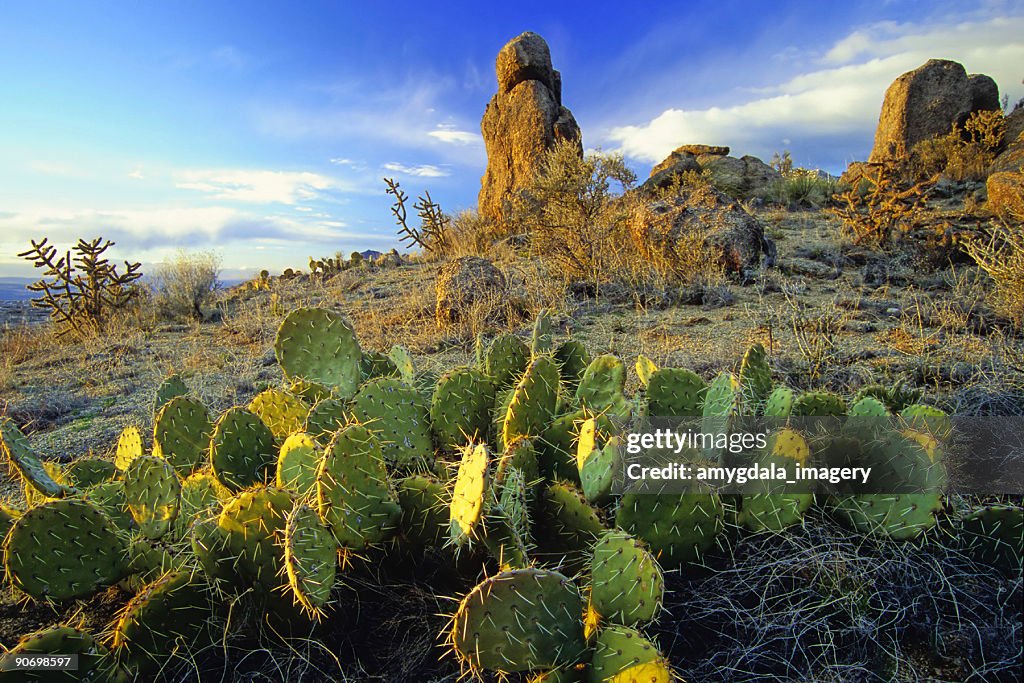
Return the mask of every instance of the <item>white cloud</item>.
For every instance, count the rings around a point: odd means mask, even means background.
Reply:
[[[438,166],[427,164],[411,166],[395,162],[389,162],[382,165],[385,170],[406,175],[420,177],[446,177],[450,175],[448,171]]]
[[[318,199],[330,192],[356,191],[356,187],[338,179],[311,172],[299,172],[234,169],[199,169],[178,171],[174,175],[176,188],[207,192],[212,198],[255,203],[270,203],[295,204],[300,201]]]
[[[146,179],[142,169],[142,165],[137,165],[126,175],[130,179],[137,180],[141,180]]]
[[[1019,65],[1024,62],[1024,17],[1004,17],[984,21],[924,26],[887,22],[856,30],[831,46],[814,68],[752,93],[746,101],[731,106],[700,109],[669,108],[645,124],[613,126],[606,136],[627,156],[649,162],[659,161],[678,145],[689,143],[729,144],[735,153],[767,155],[778,149],[783,140],[834,142],[840,138],[861,140],[864,153],[870,148],[885,89],[899,74],[919,66],[930,58],[945,58],[960,61],[970,73],[985,73],[993,77],[1012,101],[1021,96]]]
[[[470,131],[458,130],[454,125],[448,124],[439,124],[436,129],[427,133],[431,137],[449,144],[462,145],[478,144],[482,142],[482,137],[478,134]]]

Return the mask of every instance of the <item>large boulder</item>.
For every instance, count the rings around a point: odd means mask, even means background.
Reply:
[[[906,158],[914,145],[924,140],[948,133],[954,125],[963,123],[973,111],[993,110],[999,107],[998,90],[991,78],[983,75],[968,76],[963,66],[956,61],[932,59],[920,67],[898,77],[886,91],[869,161],[877,163],[890,159]]]
[[[705,154],[697,157],[698,162],[702,168],[711,171],[713,181],[718,187],[736,196],[748,197],[756,193],[772,181],[781,177],[780,172],[766,164],[758,158],[747,154],[739,159],[731,156],[709,155]]]
[[[1020,171],[1003,171],[994,173],[988,177],[986,185],[988,209],[1004,220],[1015,221],[1019,222],[1024,221],[1024,174]]]
[[[507,217],[510,205],[535,176],[546,152],[561,140],[570,142],[582,153],[581,132],[570,110],[561,105],[561,76],[552,67],[549,48],[542,37],[527,31],[506,44],[499,53],[496,63],[496,71],[499,87],[487,106],[481,124],[488,160],[478,199],[479,213],[499,223]]]
[[[682,187],[680,193],[671,197],[638,201],[629,219],[629,227],[632,238],[643,255],[685,275],[682,270],[696,263],[715,263],[727,274],[744,277],[761,265],[763,255],[774,259],[774,245],[766,238],[761,223],[729,197],[710,185],[696,184]]]
[[[1014,110],[1005,120],[1006,125],[1003,143],[1004,147],[989,168],[989,173],[1020,171],[1024,166],[1024,106]]]
[[[501,321],[508,293],[506,277],[490,260],[481,257],[467,256],[455,259],[443,265],[439,270],[436,282],[436,297],[435,316],[439,326],[467,321],[470,316],[494,322]]]
[[[700,173],[702,169],[695,155],[681,147],[675,150],[661,162],[653,167],[649,178],[640,187],[644,189],[651,189],[668,187],[677,178],[688,172]]]

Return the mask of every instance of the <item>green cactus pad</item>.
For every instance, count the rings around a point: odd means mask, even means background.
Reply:
[[[114,478],[117,472],[115,465],[111,461],[95,456],[86,456],[77,459],[66,466],[64,472],[69,484],[79,489],[89,488]]]
[[[411,354],[405,347],[398,345],[393,345],[388,354],[388,357],[392,362],[397,371],[398,376],[404,381],[411,384],[415,381],[416,374],[414,362]]]
[[[884,403],[876,398],[869,396],[865,396],[858,400],[850,406],[848,413],[849,417],[885,417],[889,416],[889,412]]]
[[[0,541],[5,538],[8,532],[15,522],[22,514],[20,510],[0,504]]]
[[[135,425],[129,425],[120,434],[116,448],[114,463],[115,467],[120,471],[124,471],[133,459],[144,454],[144,449],[141,432]]]
[[[327,445],[333,437],[334,433],[346,425],[350,421],[347,401],[336,398],[328,398],[319,401],[311,408],[307,416],[305,429],[320,445]]]
[[[490,552],[499,562],[502,569],[525,568],[529,563],[528,555],[531,544],[530,532],[529,505],[526,481],[521,471],[516,468],[510,467],[496,495],[497,501],[488,511],[485,521],[486,534],[484,540],[485,544]]]
[[[648,387],[651,377],[660,368],[649,358],[643,354],[638,354],[635,369],[640,382],[643,387]]]
[[[599,514],[587,501],[581,492],[569,484],[557,482],[547,486],[538,500],[537,522],[534,528],[534,537],[540,552],[554,560],[563,560],[567,566],[577,570],[586,564],[595,539],[606,530]]]
[[[403,536],[415,545],[440,547],[446,543],[450,521],[448,494],[443,484],[430,477],[422,475],[411,475],[398,481],[396,487],[399,503],[402,509],[401,527]]]
[[[271,431],[276,439],[281,440],[295,432],[300,431],[304,428],[309,411],[309,407],[304,401],[289,393],[278,389],[267,389],[258,394],[248,405],[248,410],[258,416]]]
[[[531,353],[533,357],[542,354],[550,353],[553,346],[553,332],[554,330],[550,310],[545,308],[539,311],[534,323],[531,341]]]
[[[556,347],[553,355],[558,366],[561,380],[569,391],[574,392],[578,386],[581,379],[592,360],[585,346],[582,342],[574,340],[566,340]]]
[[[352,400],[352,411],[357,420],[377,435],[383,455],[387,462],[401,468],[413,468],[430,464],[433,460],[433,447],[429,414],[421,395],[411,386],[398,378],[373,378],[363,385]]]
[[[293,509],[293,499],[287,491],[270,487],[258,486],[242,492],[226,503],[218,518],[218,525],[225,534],[223,557],[233,558],[232,567],[233,572],[243,586],[254,586],[267,592],[280,591],[284,584],[280,571],[284,561],[283,553],[285,517]]]
[[[161,669],[172,655],[183,656],[200,643],[213,609],[208,585],[199,578],[187,572],[173,572],[164,575],[142,589],[126,606],[120,614],[114,629],[112,645],[117,660],[137,674]]]
[[[84,499],[109,517],[117,529],[124,531],[136,530],[138,527],[128,508],[127,499],[125,494],[123,480],[112,480],[93,486],[84,492]]]
[[[865,494],[848,496],[835,500],[835,507],[841,518],[848,522],[856,530],[864,535],[880,534],[896,540],[913,540],[934,526],[936,522],[935,514],[942,509],[942,498],[940,493],[923,493],[921,494]]]
[[[960,536],[962,542],[968,553],[979,561],[999,568],[1011,576],[1018,576],[1024,564],[1024,507],[1002,504],[993,504],[974,510],[963,519]]]
[[[476,541],[482,537],[482,522],[487,510],[490,481],[490,456],[487,448],[484,444],[470,445],[463,448],[462,457],[453,488],[449,507],[450,517],[450,539],[457,546]]]
[[[746,488],[748,492],[741,497],[741,510],[737,521],[744,527],[753,531],[770,530],[777,531],[800,522],[813,502],[814,496],[810,493],[773,493],[772,488],[785,488],[785,482],[781,482],[781,486],[774,486],[766,480],[752,480]],[[790,428],[785,428],[775,432],[769,437],[765,452],[759,459],[759,464],[769,468],[773,463],[792,473],[796,466],[805,466],[809,464],[811,456],[809,445],[800,433]]]
[[[232,497],[231,492],[218,481],[211,472],[201,471],[192,474],[181,482],[179,510],[175,525],[182,535],[196,518],[209,515],[220,511],[222,505]]]
[[[707,391],[707,385],[701,377],[688,369],[676,368],[662,368],[652,372],[648,381],[646,393],[647,403],[647,415],[653,417],[681,417],[701,415]]]
[[[274,346],[277,359],[287,379],[301,378],[320,383],[330,388],[341,398],[349,398],[354,394],[361,380],[360,364],[362,356],[354,331],[341,315],[333,311],[317,308],[298,308],[289,313],[278,329]]]
[[[519,437],[540,435],[548,425],[554,413],[558,397],[559,377],[557,368],[553,360],[547,356],[537,356],[529,365],[514,389],[502,422],[500,444],[502,448]]]
[[[154,421],[153,455],[164,458],[169,461],[182,476],[186,476],[202,466],[206,456],[212,429],[209,411],[200,401],[186,396],[179,396],[172,399],[161,409]]]
[[[577,388],[575,396],[579,406],[597,413],[608,412],[621,416],[625,407],[624,391],[626,375],[625,365],[619,358],[611,354],[606,354],[594,358],[585,371]]]
[[[314,489],[322,452],[316,441],[308,434],[304,432],[296,432],[287,437],[281,447],[277,462],[276,477],[276,486],[294,491],[302,498]]]
[[[502,572],[483,581],[463,598],[453,618],[449,636],[452,647],[460,662],[474,674],[487,670],[502,672],[516,672],[572,664],[583,657],[585,649],[581,617],[584,609],[583,601],[574,583],[558,572],[532,568]]]
[[[537,454],[533,439],[522,437],[507,445],[505,450],[497,460],[494,476],[495,485],[501,485],[504,481],[507,474],[513,467],[521,472],[528,486],[538,482],[541,478]]]
[[[314,509],[306,505],[296,505],[287,516],[284,534],[284,561],[289,583],[294,597],[305,611],[317,615],[329,601],[336,576],[338,560],[338,545],[330,531],[325,527]]]
[[[156,579],[175,568],[179,557],[173,554],[165,547],[158,546],[141,537],[135,537],[129,542],[128,569],[131,575],[131,581],[137,581],[144,585]]]
[[[589,682],[594,683],[670,683],[675,677],[667,660],[659,651],[656,645],[643,636],[640,632],[627,626],[609,625],[598,631],[589,673]]]
[[[132,461],[124,475],[124,492],[129,511],[145,537],[153,539],[162,537],[172,526],[179,512],[181,483],[173,467],[164,459],[153,456],[142,456]]]
[[[548,480],[563,479],[574,483],[578,483],[578,470],[576,462],[577,441],[580,424],[590,416],[583,409],[560,416],[551,421],[537,441],[536,445],[541,475]]]
[[[4,545],[4,557],[8,577],[12,585],[34,598],[61,600],[87,596],[120,580],[126,568],[127,548],[108,517],[87,502],[73,499],[45,502],[25,512],[15,523],[7,535]]]
[[[330,527],[339,544],[345,547],[357,549],[370,544],[383,542],[395,532],[401,513],[396,494],[392,491],[379,441],[364,425],[352,424],[337,433],[325,452],[318,471],[316,489],[318,510],[322,518]]]
[[[479,371],[468,368],[459,368],[443,375],[438,382],[430,406],[430,420],[436,442],[441,448],[455,449],[473,441],[485,438],[489,429],[491,408],[495,401],[495,388],[489,378]]]
[[[186,396],[190,391],[179,374],[172,374],[164,379],[158,387],[155,395],[153,412],[154,416],[158,414],[163,407],[172,399],[181,396]]]
[[[0,656],[0,682],[45,681],[116,681],[106,657],[106,650],[90,633],[68,626],[54,626],[22,637],[16,646]],[[19,667],[15,668],[15,659],[20,656],[44,655],[72,655],[78,655],[78,665],[76,670],[51,670],[27,671]]]
[[[73,487],[67,486],[57,481],[49,474],[24,435],[11,419],[4,417],[0,419],[0,442],[4,453],[10,462],[23,478],[26,485],[26,489],[30,488],[45,497],[56,498],[62,498],[77,492]]]
[[[667,494],[627,493],[621,498],[615,520],[618,527],[645,541],[662,565],[670,568],[683,567],[689,564],[701,564],[704,552],[714,546],[724,528],[725,509],[718,494],[701,491],[682,494]]]
[[[767,417],[785,418],[791,415],[793,406],[795,399],[795,393],[789,388],[785,386],[777,386],[769,396],[764,405],[763,414]]]
[[[664,580],[661,568],[644,546],[627,533],[617,530],[605,532],[594,546],[590,570],[591,606],[603,618],[618,624],[633,625],[653,620],[661,609],[664,596]]]
[[[767,353],[763,345],[759,342],[752,345],[746,352],[742,360],[739,374],[744,400],[750,406],[759,406],[765,402],[773,390],[771,368],[768,362]]]
[[[922,404],[915,404],[905,407],[899,414],[910,429],[930,434],[940,441],[947,440],[952,432],[952,422],[949,416],[939,408]]]
[[[484,369],[491,378],[498,389],[506,388],[514,384],[524,371],[530,359],[530,350],[522,340],[512,334],[505,334],[495,338],[488,348],[485,358]]]
[[[273,434],[258,416],[243,408],[235,407],[228,409],[220,418],[214,427],[210,443],[210,460],[215,476],[228,490],[237,491],[253,485],[266,483],[272,478],[277,459],[278,451]]]
[[[331,398],[333,395],[330,388],[320,383],[300,378],[296,378],[290,382],[288,391],[293,395],[299,398],[308,405],[314,405],[320,401]]]
[[[589,502],[601,505],[610,499],[615,471],[621,460],[620,455],[621,438],[611,437],[599,427],[597,418],[590,418],[582,423],[578,439],[576,459],[582,491]]]
[[[713,418],[724,418],[734,415],[738,411],[740,399],[742,398],[740,381],[730,372],[723,372],[718,374],[708,387],[702,407],[702,416]]]
[[[234,558],[228,554],[229,534],[219,525],[220,511],[210,516],[199,516],[192,523],[190,529],[190,544],[192,552],[210,583],[225,589],[238,581],[234,571]]]
[[[399,371],[395,364],[387,354],[371,350],[364,350],[360,362],[360,373],[363,381],[378,377],[392,377],[399,376]]]
[[[846,414],[846,405],[842,397],[830,392],[806,392],[797,397],[792,406],[792,415],[800,417],[817,417],[842,416]]]

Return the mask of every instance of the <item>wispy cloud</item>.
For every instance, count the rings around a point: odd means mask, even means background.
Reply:
[[[278,203],[291,205],[299,202],[323,198],[330,193],[352,192],[359,191],[358,185],[313,172],[303,172],[233,169],[199,169],[174,172],[175,186],[180,189],[194,190],[205,193],[216,199],[255,203]]]
[[[431,137],[446,143],[458,145],[469,145],[482,143],[482,136],[477,133],[458,129],[454,124],[439,124],[436,129],[426,133]]]
[[[405,175],[419,177],[446,177],[450,175],[449,171],[436,165],[426,164],[412,166],[394,162],[383,163],[383,169]]]
[[[1024,17],[1005,17],[983,21],[923,26],[888,22],[856,30],[835,43],[803,73],[749,93],[745,101],[729,106],[698,109],[669,108],[644,124],[612,126],[606,137],[628,156],[646,162],[658,162],[679,144],[700,142],[731,145],[736,152],[766,155],[778,150],[784,139],[806,143],[860,140],[856,148],[864,153],[869,149],[885,89],[896,76],[936,56],[961,61],[970,72],[988,73],[1014,98],[1021,96],[1019,65],[1024,63]]]

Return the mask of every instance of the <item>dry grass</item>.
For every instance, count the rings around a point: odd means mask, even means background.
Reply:
[[[1024,216],[1021,221],[1014,223],[997,223],[993,225],[991,237],[987,241],[983,238],[971,241],[966,244],[967,251],[978,264],[991,278],[994,284],[993,300],[998,310],[1019,328],[1024,326]]]

